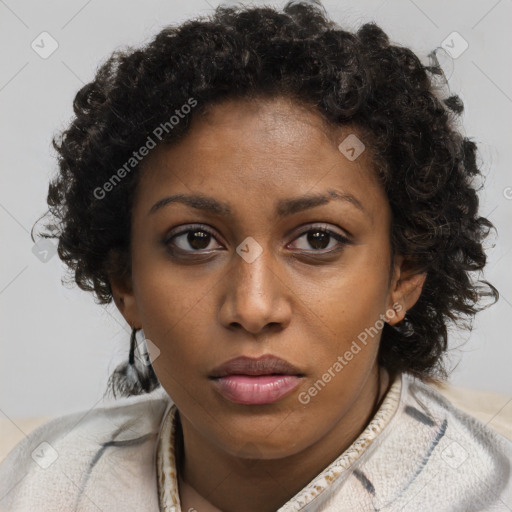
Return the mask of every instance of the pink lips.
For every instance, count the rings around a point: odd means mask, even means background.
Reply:
[[[265,404],[275,402],[293,390],[300,382],[300,377],[287,375],[259,376],[231,375],[213,380],[222,395],[234,402],[242,404]]]
[[[304,375],[294,366],[282,359],[271,355],[265,355],[256,359],[243,356],[230,360],[214,369],[210,377],[213,381],[216,390],[229,400],[236,403],[253,405],[273,403],[288,394],[299,385]]]

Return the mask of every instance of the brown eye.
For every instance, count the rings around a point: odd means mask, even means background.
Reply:
[[[171,236],[168,236],[164,242],[165,245],[169,245],[182,251],[187,252],[196,252],[208,249],[212,249],[216,247],[209,247],[211,243],[215,239],[214,235],[203,227],[193,227],[182,231],[181,231]]]
[[[325,232],[316,230],[318,231],[309,231],[307,234],[307,242],[315,249],[324,249],[328,246],[331,236],[331,235]]]
[[[335,250],[343,246],[351,243],[349,239],[338,233],[323,227],[314,227],[302,233],[299,237],[295,239],[295,244],[299,240],[303,239],[305,243],[302,244],[302,247],[296,247],[299,249],[312,252],[318,252],[322,251],[327,252],[332,252],[329,250]]]
[[[193,230],[195,231],[188,231],[187,237],[186,239],[188,244],[194,249],[199,250],[207,248],[210,242],[211,235],[203,231],[197,230],[199,231]]]

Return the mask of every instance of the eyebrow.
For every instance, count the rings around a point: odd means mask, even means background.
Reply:
[[[279,200],[276,207],[275,214],[278,218],[283,218],[302,211],[322,205],[326,204],[333,200],[338,200],[350,203],[363,213],[369,217],[369,214],[358,199],[353,195],[349,193],[342,193],[329,189],[324,193],[310,194],[300,197],[283,199]],[[227,217],[232,216],[232,210],[229,203],[223,202],[207,196],[197,195],[176,194],[158,200],[149,210],[148,215],[152,214],[172,203],[182,203],[199,210],[218,215]]]

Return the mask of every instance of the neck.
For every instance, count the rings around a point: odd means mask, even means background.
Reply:
[[[294,496],[354,442],[377,412],[390,385],[391,379],[389,373],[383,368],[379,373],[377,365],[365,397],[355,401],[357,405],[365,402],[366,408],[357,407],[346,414],[331,431],[318,441],[302,451],[280,459],[248,459],[237,457],[227,453],[207,440],[185,418],[180,416],[183,430],[183,456],[178,462],[179,491],[182,510],[200,510],[204,512],[233,512],[241,510],[249,512],[271,512],[278,509]]]

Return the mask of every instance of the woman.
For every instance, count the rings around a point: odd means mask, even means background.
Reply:
[[[270,8],[218,8],[212,17],[165,28],[144,48],[114,54],[74,99],[75,119],[54,145],[59,154],[60,175],[50,184],[48,203],[54,218],[45,235],[59,239],[59,256],[72,269],[77,284],[105,304],[113,300],[132,329],[129,360],[113,374],[109,384],[114,395],[123,397],[114,405],[48,422],[16,447],[0,467],[1,510],[104,510],[230,512],[395,510],[448,511],[512,510],[512,443],[443,398],[432,384],[447,378],[443,362],[449,324],[477,314],[486,295],[497,301],[498,291],[486,281],[474,282],[473,273],[484,269],[486,258],[482,244],[493,224],[478,214],[476,145],[454,128],[455,117],[463,108],[459,97],[442,98],[434,80],[443,74],[435,60],[425,67],[411,50],[393,45],[376,24],[365,24],[354,34],[344,31],[327,18],[318,6],[290,3],[281,12]]]

